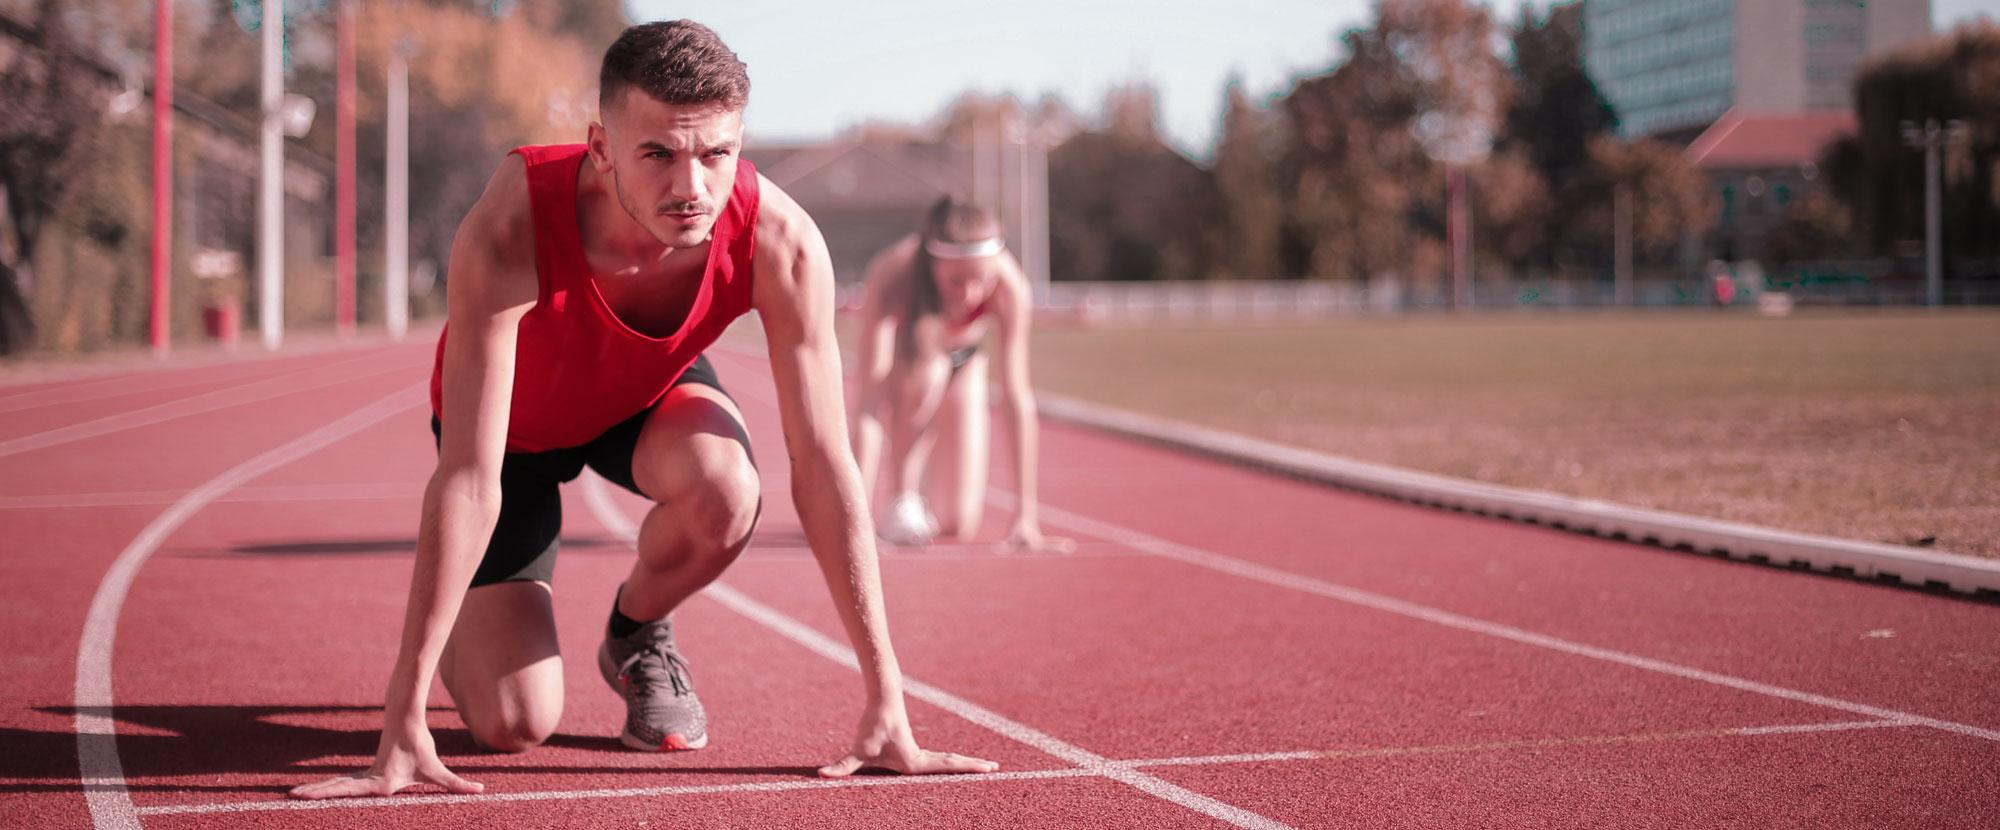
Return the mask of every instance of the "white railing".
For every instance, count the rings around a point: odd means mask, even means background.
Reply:
[[[1450,307],[1442,285],[1418,292],[1386,278],[1369,283],[1311,280],[1130,281],[1056,282],[1036,289],[1036,307],[1047,319],[1095,322],[1197,321],[1266,322],[1445,309]],[[1799,305],[1920,305],[1925,301],[1923,283],[1866,274],[1837,275],[1832,272],[1804,272],[1773,276],[1759,283],[1740,277],[1730,305],[1747,309],[1757,306],[1760,293],[1783,294]],[[1609,281],[1569,280],[1475,281],[1471,307],[1481,310],[1534,310],[1614,307],[1620,303]],[[1714,307],[1719,303],[1709,280],[1639,280],[1633,287],[1630,306],[1645,308]],[[1957,280],[1946,283],[1946,302],[1955,305],[2000,305],[2000,280]],[[841,308],[852,308],[859,298],[857,285],[840,286]]]

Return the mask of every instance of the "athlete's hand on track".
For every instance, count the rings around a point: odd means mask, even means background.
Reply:
[[[289,791],[292,797],[313,800],[335,798],[391,795],[418,784],[436,785],[453,794],[477,794],[484,790],[483,784],[464,779],[447,769],[439,759],[429,730],[421,725],[413,729],[384,731],[374,766],[357,773],[299,786]]]
[[[1075,542],[1069,538],[1056,536],[1044,536],[1036,525],[1016,523],[1005,540],[998,544],[1002,552],[1020,552],[1073,553],[1076,547]]]
[[[953,753],[924,750],[917,745],[904,712],[898,707],[871,706],[869,712],[863,717],[853,751],[841,760],[818,769],[819,775],[826,778],[844,778],[863,768],[879,768],[910,775],[940,774],[989,773],[1000,769],[996,762]]]

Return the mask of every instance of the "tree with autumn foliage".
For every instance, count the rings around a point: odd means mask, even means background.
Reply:
[[[1860,240],[1855,237],[1851,212],[1835,197],[1822,190],[1814,190],[1789,205],[1777,225],[1771,230],[1766,242],[1766,265],[1775,270],[1795,263],[1852,258],[1858,254]]]
[[[2000,236],[1991,231],[2000,225],[2000,25],[1985,19],[1964,23],[1946,36],[1930,39],[1871,61],[1862,69],[1854,85],[1854,104],[1859,123],[1858,135],[1837,141],[1824,152],[1820,163],[1841,203],[1850,211],[1854,230],[1869,255],[1887,256],[1917,245],[1924,235],[1924,152],[1906,145],[1902,132],[1905,122],[1923,123],[1927,119],[1963,121],[1967,129],[1964,140],[1946,150],[1943,157],[1943,232],[1947,265],[1963,259],[2000,259]]]
[[[1561,189],[1588,162],[1587,145],[1593,138],[1611,131],[1617,124],[1615,112],[1586,70],[1583,58],[1583,3],[1569,2],[1552,5],[1541,13],[1525,2],[1510,33],[1511,73],[1517,93],[1505,115],[1501,147],[1518,151],[1537,168],[1551,189]]]
[[[1558,196],[1571,207],[1571,219],[1556,238],[1559,259],[1581,269],[1597,269],[1613,261],[1616,201],[1621,190],[1629,197],[1632,214],[1631,236],[1636,262],[1670,261],[1675,248],[1686,238],[1706,231],[1716,219],[1716,207],[1706,196],[1706,179],[1677,146],[1649,140],[1626,142],[1605,134],[1593,139],[1587,147],[1587,161]]]
[[[38,274],[37,263],[50,226],[77,200],[106,119],[106,105],[115,88],[110,68],[96,53],[89,40],[99,28],[126,21],[112,9],[83,15],[54,0],[37,0],[28,19],[6,18],[8,48],[0,51],[0,169],[0,224],[8,231],[0,243],[0,355],[22,351],[35,343],[36,323],[30,301],[38,279],[60,279],[62,274]],[[136,230],[96,210],[87,210],[81,224],[101,242],[117,245],[135,234]]]
[[[1551,218],[1559,206],[1540,168],[1524,153],[1514,148],[1497,152],[1471,169],[1471,206],[1477,273],[1481,280],[1496,276],[1512,279],[1526,278],[1543,265],[1551,234]]]
[[[1224,278],[1273,278],[1285,275],[1281,246],[1288,221],[1279,180],[1279,165],[1286,150],[1284,134],[1265,111],[1249,100],[1238,77],[1232,77],[1225,88],[1225,111],[1211,169],[1221,214],[1211,236],[1214,275]]]
[[[1208,243],[1220,221],[1213,181],[1208,172],[1163,142],[1158,131],[1157,94],[1150,85],[1136,84],[1114,89],[1106,98],[1101,126],[1075,133],[1049,154],[1050,258],[1053,279],[1194,279],[1209,275]]]
[[[1482,208],[1475,237],[1482,253],[1482,266],[1497,262],[1518,274],[1554,267],[1557,233],[1592,206],[1559,197],[1588,166],[1590,141],[1609,134],[1616,125],[1616,114],[1587,71],[1583,59],[1583,3],[1567,1],[1540,11],[1524,2],[1510,32],[1511,72],[1516,94],[1506,112],[1494,162],[1499,169],[1476,176]]]
[[[13,236],[0,249],[0,353],[36,345],[87,349],[144,337],[148,109],[144,101],[123,123],[106,125],[106,100],[124,84],[144,80],[153,57],[151,4],[35,0],[3,13],[7,37],[0,47],[0,188],[7,196],[0,222]],[[413,258],[444,268],[452,232],[508,146],[580,139],[595,110],[596,69],[601,52],[627,24],[619,0],[520,0],[498,5],[439,0],[360,3],[356,20],[359,231],[362,312],[379,314],[379,293],[364,284],[380,274],[381,245],[385,68],[392,50],[408,48],[411,73],[411,243]],[[177,125],[178,215],[205,217],[199,244],[250,253],[249,203],[229,173],[200,170],[186,135],[193,121],[216,119],[228,141],[255,143],[261,74],[255,5],[219,0],[185,0],[174,5],[175,83],[178,103],[206,114]],[[341,0],[287,5],[286,91],[314,99],[318,115],[309,134],[290,143],[292,160],[327,168],[334,153],[333,15]],[[175,245],[177,285],[196,244]],[[191,292],[175,288],[175,326],[188,326],[183,301]],[[38,316],[58,323],[39,338],[29,337]],[[53,252],[42,236],[68,233]]]
[[[1399,276],[1422,288],[1436,283],[1444,272],[1446,166],[1476,167],[1489,153],[1500,118],[1513,94],[1506,68],[1491,48],[1497,27],[1484,7],[1465,0],[1380,0],[1373,25],[1345,33],[1343,59],[1328,72],[1299,81],[1280,103],[1293,139],[1291,210],[1309,274],[1336,280]]]

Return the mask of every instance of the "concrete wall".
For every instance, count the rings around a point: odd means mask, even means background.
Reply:
[[[1736,5],[1735,76],[1736,84],[1735,107],[1740,110],[1768,112],[1793,112],[1805,109],[1806,81],[1804,70],[1804,41],[1801,35],[1808,0],[1738,0]]]

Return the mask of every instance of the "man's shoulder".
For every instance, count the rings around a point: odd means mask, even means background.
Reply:
[[[535,220],[530,198],[526,163],[519,155],[509,154],[498,164],[485,189],[461,223],[454,244],[454,259],[466,258],[453,269],[452,280],[461,284],[474,283],[503,307],[534,298],[538,290],[535,251]]]
[[[463,221],[460,232],[471,235],[474,240],[495,247],[496,253],[524,247],[532,258],[534,219],[526,163],[520,155],[509,153],[497,166],[481,195]]]
[[[762,255],[769,254],[788,260],[795,256],[803,245],[818,237],[819,231],[811,217],[796,200],[760,172],[758,176],[759,200],[756,223],[757,254]]]

